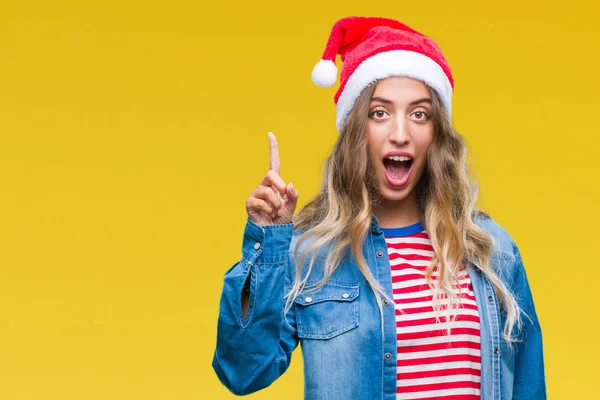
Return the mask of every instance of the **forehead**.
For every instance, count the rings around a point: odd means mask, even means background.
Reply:
[[[373,97],[380,97],[399,102],[406,101],[411,101],[417,99],[430,97],[428,87],[421,81],[407,77],[389,77],[378,82],[373,94]]]

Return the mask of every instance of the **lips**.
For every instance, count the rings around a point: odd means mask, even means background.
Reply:
[[[397,188],[404,187],[408,182],[413,161],[413,156],[408,153],[393,152],[386,154],[383,160],[383,165],[385,170],[386,180],[390,186]]]

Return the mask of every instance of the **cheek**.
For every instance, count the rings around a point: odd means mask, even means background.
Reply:
[[[368,146],[371,148],[373,146],[376,139],[377,133],[372,124],[368,123],[366,129],[366,135],[368,143]]]
[[[368,128],[366,133],[367,137],[367,146],[368,154],[370,159],[376,157],[380,149],[380,145],[381,139],[380,141],[378,133],[375,129]]]
[[[387,140],[387,139],[392,128],[389,121],[382,121],[376,122],[369,120],[366,127],[366,134],[369,146],[375,150],[381,150]]]
[[[426,154],[434,139],[433,127],[426,127],[429,129],[425,129],[416,136],[415,144],[418,152],[422,154]]]

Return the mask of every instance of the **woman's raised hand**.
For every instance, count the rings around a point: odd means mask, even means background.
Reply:
[[[298,193],[291,183],[286,185],[284,181],[280,176],[280,165],[279,152],[277,140],[274,134],[269,131],[270,157],[270,166],[269,170],[256,189],[252,191],[246,202],[246,209],[249,219],[261,226],[281,224],[286,224],[291,222],[297,203],[298,197]]]

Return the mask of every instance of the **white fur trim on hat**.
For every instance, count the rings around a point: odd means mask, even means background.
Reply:
[[[336,111],[336,127],[340,132],[356,100],[364,89],[372,83],[393,76],[406,76],[421,81],[436,91],[439,95],[450,119],[451,114],[452,88],[450,81],[439,64],[423,54],[404,50],[395,50],[387,52],[379,53],[366,59],[359,65],[348,79],[344,88],[337,102]]]
[[[334,62],[329,60],[322,60],[317,63],[313,69],[312,74],[312,81],[317,85],[323,87],[331,87],[336,83],[338,75],[338,70]]]

